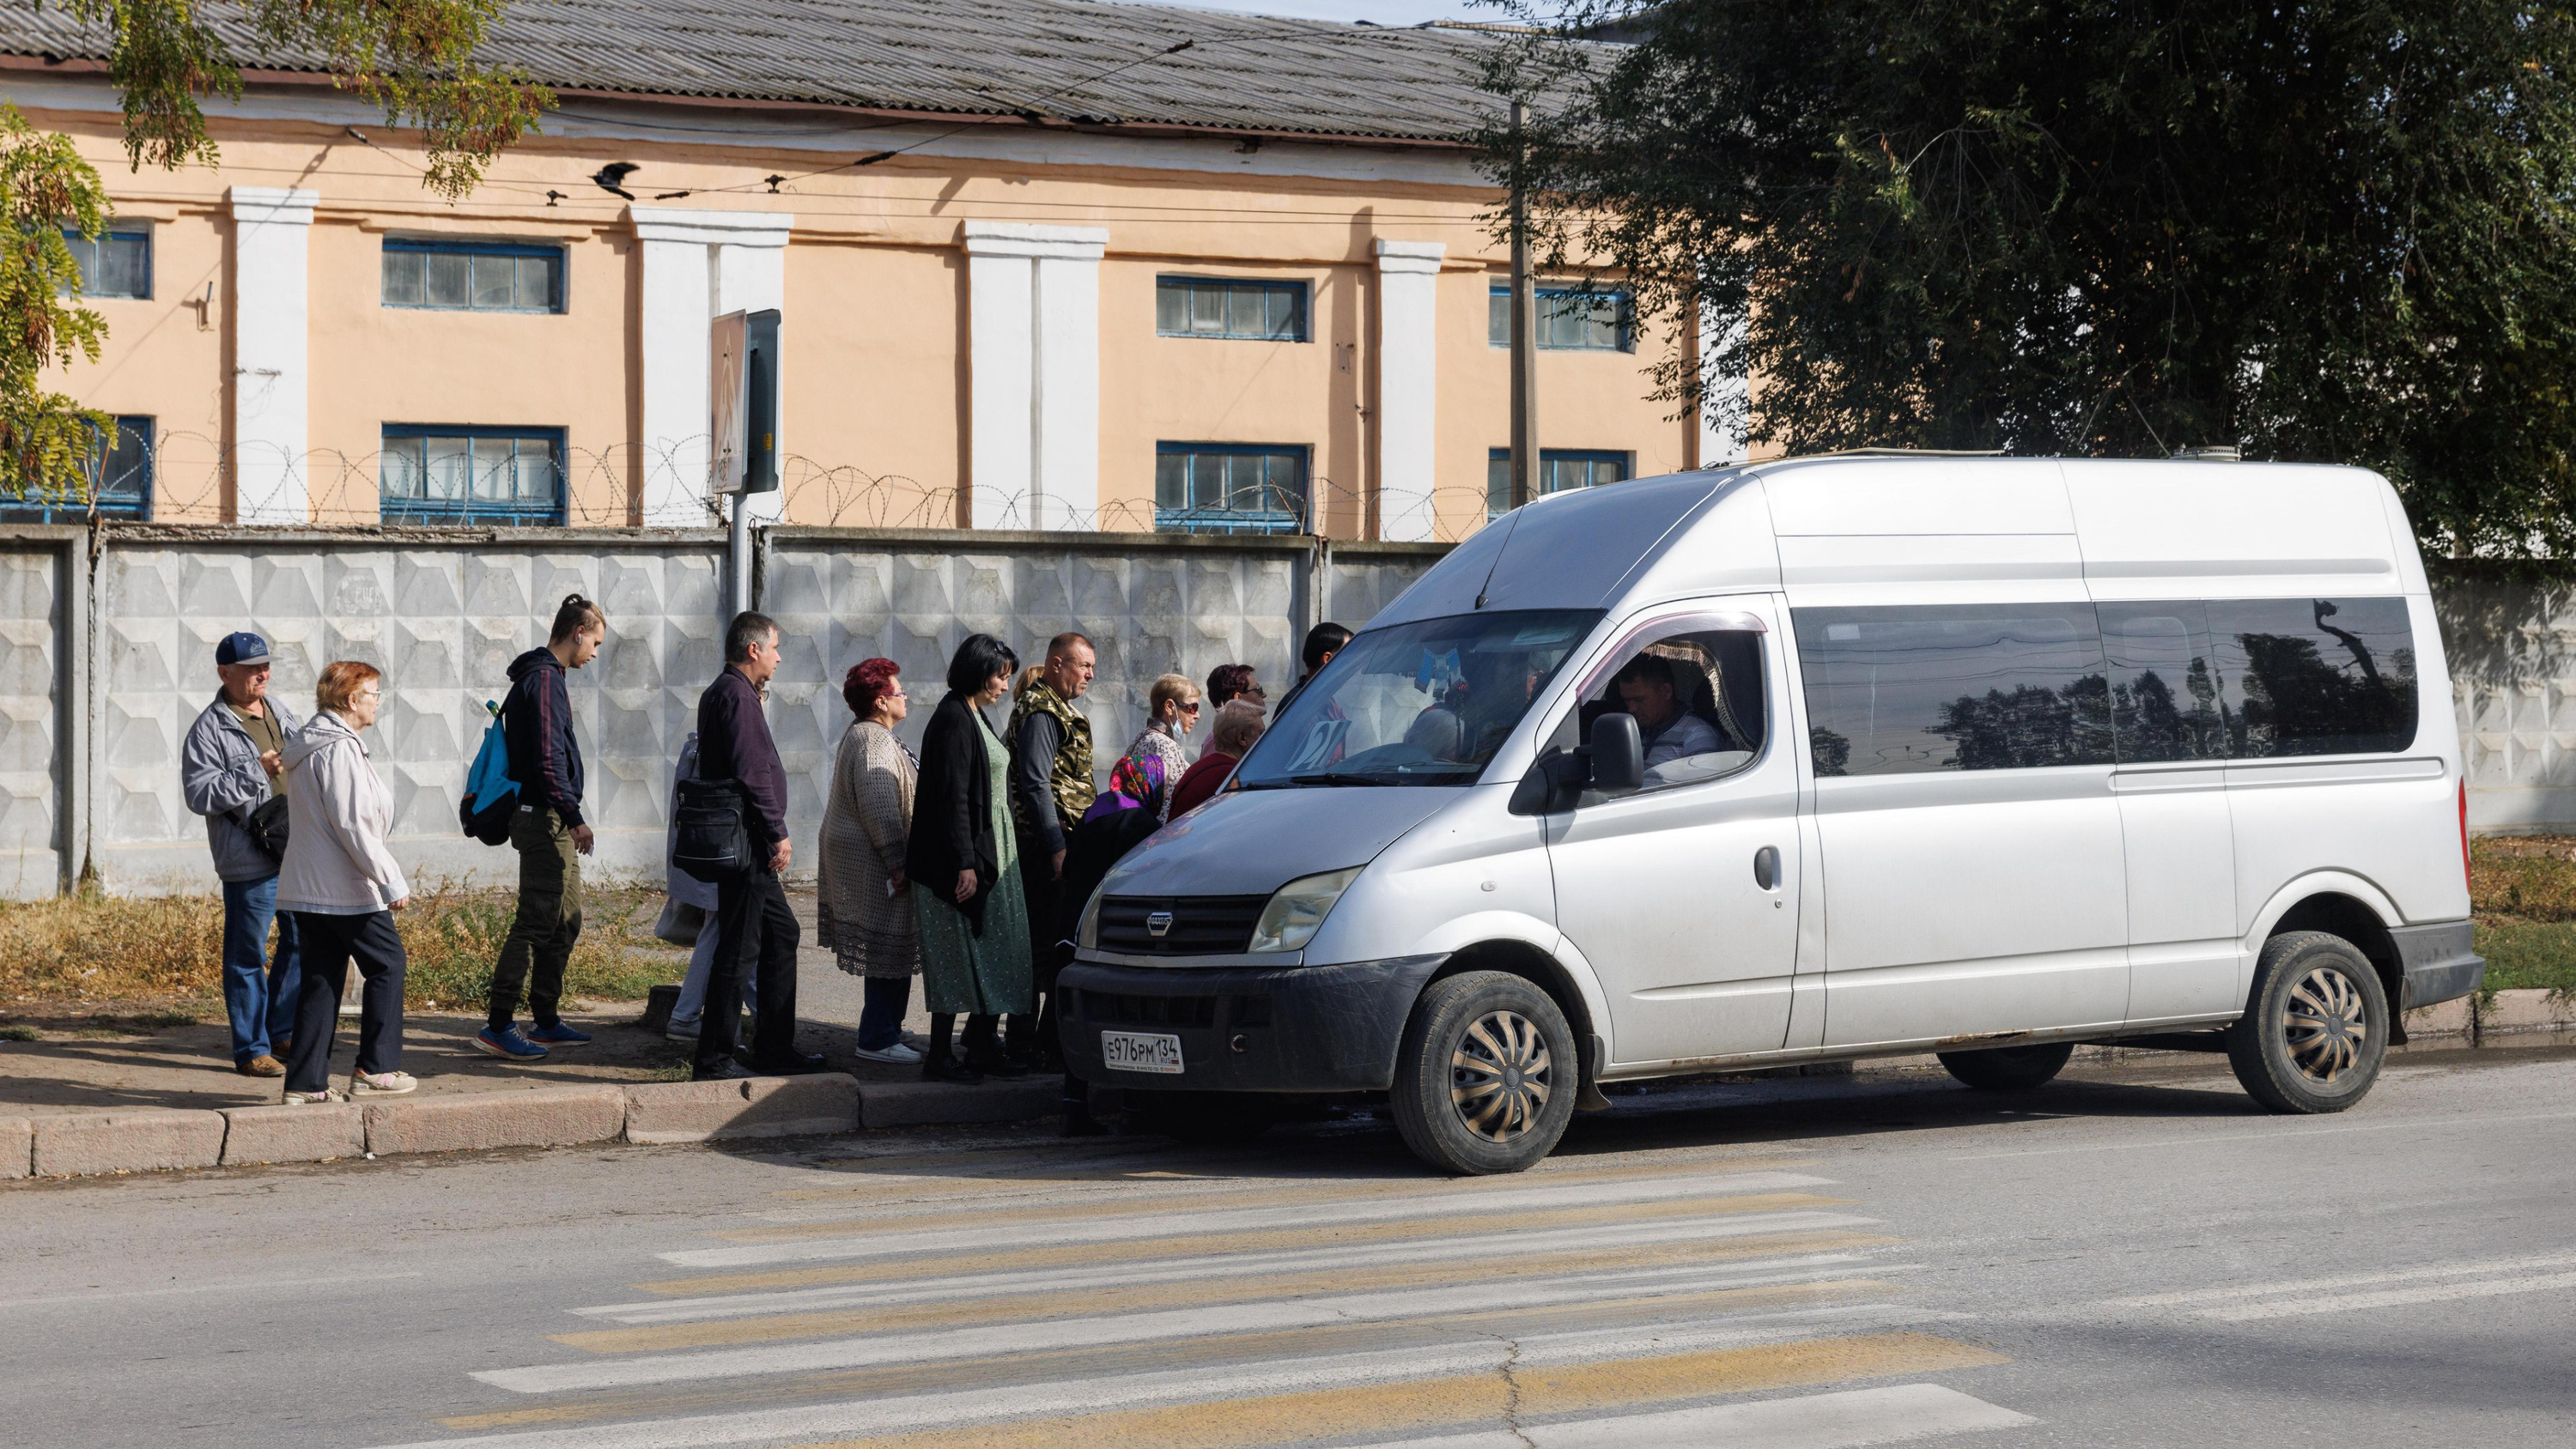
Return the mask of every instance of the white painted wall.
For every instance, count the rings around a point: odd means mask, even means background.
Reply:
[[[969,221],[962,225],[961,243],[968,257],[970,405],[970,521],[977,528],[1093,528],[1099,504],[1099,264],[1109,236],[1105,229]]]
[[[310,489],[306,470],[309,400],[308,331],[308,242],[318,195],[313,190],[234,186],[227,192],[235,227],[231,305],[225,311],[233,342],[232,436],[237,522],[260,525],[300,525],[310,521]]]
[[[778,308],[784,313],[784,254],[794,217],[783,213],[714,211],[636,205],[628,208],[642,254],[641,440],[646,451],[641,523],[649,527],[705,526],[710,436],[710,322],[727,311]],[[782,517],[783,494],[767,494],[752,500],[752,518],[765,523]],[[782,318],[782,369],[793,349],[785,340],[794,320]],[[781,448],[789,425],[782,405]]]
[[[1698,414],[1696,465],[1703,468],[1742,462],[1746,456],[1746,440],[1739,424],[1715,420],[1708,404],[1715,402],[1740,415],[1748,393],[1748,381],[1742,374],[1717,372],[1713,364],[1717,349],[1723,343],[1739,340],[1744,329],[1741,318],[1730,321],[1704,303],[1698,313],[1695,338],[1706,395]]]
[[[1380,538],[1392,541],[1428,541],[1436,537],[1434,508],[1437,333],[1437,280],[1445,250],[1445,243],[1379,239],[1374,243],[1380,284],[1378,402],[1378,483],[1380,495]]]

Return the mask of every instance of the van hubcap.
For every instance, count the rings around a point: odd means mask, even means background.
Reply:
[[[1468,1131],[1491,1142],[1507,1142],[1533,1129],[1551,1091],[1552,1058],[1536,1025],[1513,1011],[1497,1010],[1481,1016],[1467,1028],[1452,1055],[1452,1102]]]
[[[2289,990],[2284,1009],[2284,1041],[2291,1060],[2310,1081],[2332,1083],[2356,1064],[2369,1031],[2363,997],[2352,979],[2340,969],[2323,965],[2307,973]]]

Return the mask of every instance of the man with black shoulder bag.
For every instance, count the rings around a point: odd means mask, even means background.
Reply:
[[[236,1071],[254,1077],[282,1077],[302,980],[295,918],[275,911],[277,883],[287,828],[281,782],[283,750],[298,735],[299,721],[282,703],[267,696],[272,664],[268,644],[259,634],[243,631],[226,635],[215,647],[220,692],[191,725],[180,759],[183,796],[189,809],[206,819],[210,850],[224,900],[223,985]],[[267,950],[272,921],[278,937],[273,955]]]
[[[820,1072],[826,1059],[795,1049],[796,954],[802,930],[787,903],[781,879],[792,855],[786,822],[787,792],[785,772],[763,712],[763,689],[779,665],[778,626],[765,615],[747,611],[732,619],[725,634],[726,668],[699,701],[697,779],[682,785],[678,815],[680,850],[689,874],[717,883],[719,938],[702,1011],[692,1076],[701,1081]],[[737,1011],[745,972],[754,972],[760,1009],[748,1060],[736,1059]],[[738,813],[740,834],[733,834],[727,806]]]

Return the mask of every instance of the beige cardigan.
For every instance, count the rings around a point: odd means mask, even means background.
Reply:
[[[919,945],[911,891],[888,893],[889,873],[903,868],[917,780],[917,767],[886,726],[859,720],[847,729],[839,745],[819,839],[819,904],[829,932],[819,943],[833,949],[843,971],[879,978],[909,977],[920,970]]]

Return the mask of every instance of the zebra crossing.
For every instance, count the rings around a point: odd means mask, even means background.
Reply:
[[[894,1157],[820,1165],[805,1181],[665,1249],[624,1299],[571,1308],[562,1323],[533,1325],[521,1361],[472,1373],[426,1444],[582,1449],[700,1446],[1004,1449],[1135,1443],[1166,1449],[1363,1446],[1817,1449],[1972,1436],[2037,1422],[1974,1394],[1975,1371],[2007,1361],[1963,1334],[1963,1318],[1908,1292],[1905,1244],[1805,1160],[1744,1156],[1595,1165],[1560,1159],[1520,1177],[1458,1181],[1283,1167],[1257,1154],[1211,1158],[1112,1142],[980,1153]]]

